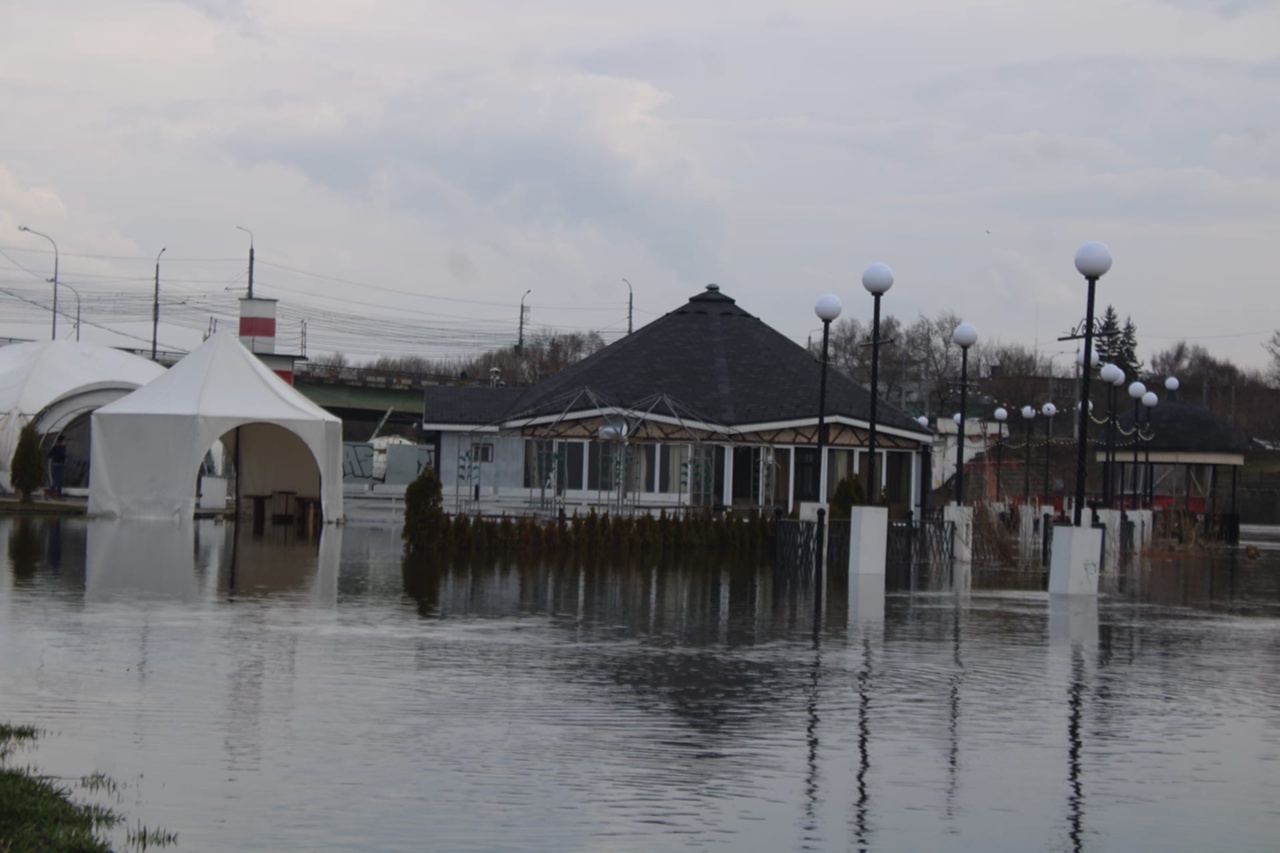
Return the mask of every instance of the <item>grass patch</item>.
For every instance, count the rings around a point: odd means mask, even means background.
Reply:
[[[112,849],[103,832],[123,823],[124,817],[111,809],[100,805],[75,803],[72,799],[72,791],[39,774],[34,768],[9,766],[8,760],[17,749],[32,745],[43,732],[33,726],[18,726],[0,723],[0,853],[109,853]],[[134,848],[162,847],[176,843],[177,835],[161,829],[150,829],[140,824],[127,832],[127,843]],[[92,794],[107,794],[118,798],[119,786],[106,776],[96,773],[79,780],[80,788]]]

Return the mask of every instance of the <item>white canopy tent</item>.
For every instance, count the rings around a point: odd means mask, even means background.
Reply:
[[[340,522],[343,518],[341,420],[309,401],[270,370],[229,332],[219,332],[152,383],[96,411],[92,417],[89,514],[136,518],[185,518],[194,515],[198,472],[205,455],[219,438],[236,458],[239,494],[244,497],[289,494],[297,498],[318,499],[325,522]]]
[[[136,355],[90,342],[46,341],[9,344],[0,348],[0,487],[11,493],[10,466],[21,430],[29,422],[35,422],[37,431],[43,435],[61,430],[78,417],[125,395],[165,373],[164,367]]]

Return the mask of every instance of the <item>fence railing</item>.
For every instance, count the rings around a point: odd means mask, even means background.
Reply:
[[[775,578],[789,583],[807,585],[812,582],[815,564],[817,541],[817,522],[790,519],[779,519],[775,521],[773,540],[771,544]]]
[[[936,589],[950,585],[955,531],[954,523],[938,518],[890,520],[889,528],[886,579],[893,586],[915,589]]]
[[[951,584],[955,529],[954,523],[936,517],[922,520],[894,520],[889,523],[886,560],[886,581],[892,588],[939,589]],[[775,524],[772,547],[775,576],[782,580],[807,586],[812,583],[816,560],[817,522],[780,519]],[[848,574],[850,525],[847,520],[837,519],[826,527],[828,577],[837,582]]]

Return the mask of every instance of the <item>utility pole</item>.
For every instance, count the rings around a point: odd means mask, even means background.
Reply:
[[[621,279],[628,285],[629,292],[628,309],[628,330],[627,334],[630,335],[633,330],[633,304],[634,292],[631,284],[625,277]]]
[[[254,284],[254,261],[255,257],[254,238],[253,232],[249,229],[242,226],[237,225],[236,228],[249,233],[251,242],[249,251],[248,272],[248,285],[247,296],[250,300],[254,298],[253,286]]]
[[[524,337],[523,331],[524,327],[525,311],[524,299],[531,293],[531,289],[525,292],[521,299],[520,306],[518,342],[515,349],[519,353],[523,351]]]
[[[160,258],[166,250],[167,247],[161,249],[157,256],[155,264],[154,296],[153,301],[153,332],[151,354],[151,358],[153,362],[157,359],[157,345],[159,310],[159,284]]]

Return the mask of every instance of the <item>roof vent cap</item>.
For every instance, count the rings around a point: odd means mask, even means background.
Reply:
[[[712,292],[719,292],[720,288],[718,284],[712,283],[707,285],[706,286],[705,290]]]

